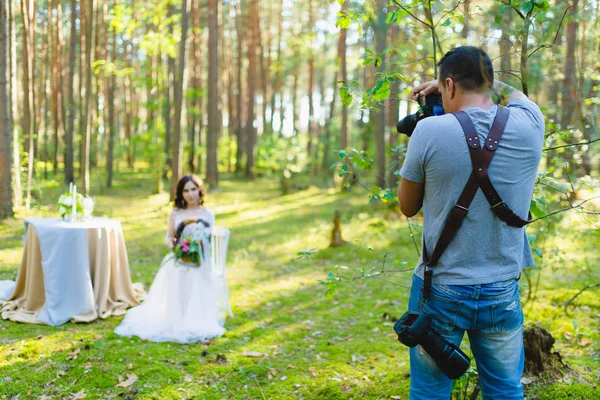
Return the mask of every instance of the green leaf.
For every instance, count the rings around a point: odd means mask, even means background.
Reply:
[[[386,20],[386,24],[390,24],[396,21],[398,15],[398,11],[397,9],[392,12],[388,12]]]
[[[538,206],[536,202],[532,201],[530,204],[530,210],[534,217],[538,218],[544,215],[544,213]]]
[[[328,301],[329,300],[333,299],[336,293],[336,289],[333,287],[329,287],[326,292],[325,297]]]
[[[538,249],[536,248],[534,248],[532,249],[535,254],[540,258],[544,257],[543,256],[543,253]]]
[[[329,272],[327,276],[327,277],[329,280],[333,280],[335,278],[335,274],[334,276],[333,272]]]
[[[390,93],[390,82],[386,80],[381,82],[382,83],[375,93],[373,93],[373,98],[377,101],[382,101],[389,97]]]
[[[363,61],[362,65],[365,66],[369,64],[373,61],[373,58],[369,58],[371,57],[367,58]]]
[[[340,28],[341,29],[348,29],[350,25],[351,21],[351,19],[345,14],[340,12],[339,14],[338,12],[339,17],[337,21],[335,26]]]
[[[527,1],[521,5],[521,8],[520,8],[523,13],[527,13],[532,10],[534,5],[532,1]]]
[[[338,157],[343,160],[345,157],[346,159],[347,154],[346,150],[342,150],[344,149],[338,151]]]
[[[442,24],[443,27],[446,27],[450,25],[451,23],[451,21],[448,17]]]
[[[346,107],[352,104],[353,98],[348,87],[344,86],[340,88],[339,93],[343,103]]]

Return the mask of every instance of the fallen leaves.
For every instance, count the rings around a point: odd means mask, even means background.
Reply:
[[[242,354],[242,356],[248,357],[259,358],[265,356],[263,353],[254,351],[243,351]]]
[[[67,356],[67,360],[73,360],[77,359],[78,355],[81,354],[81,350],[78,348],[76,350],[71,353],[68,353]]]
[[[85,390],[81,390],[81,391],[72,395],[72,397],[70,397],[70,400],[78,400],[83,399],[86,397]]]
[[[138,380],[138,377],[134,374],[129,374],[127,376],[128,378],[129,379],[125,380],[121,377],[119,377],[120,384],[119,382],[115,387],[129,388],[130,386]]]
[[[583,347],[585,347],[592,343],[594,341],[588,338],[583,338],[578,344],[578,346]]]

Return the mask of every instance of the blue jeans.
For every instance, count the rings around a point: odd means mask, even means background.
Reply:
[[[472,353],[475,359],[480,380],[481,391],[484,399],[500,400],[505,399],[523,399],[523,389],[521,381],[524,364],[524,353],[522,328],[523,314],[520,302],[518,281],[516,279],[488,284],[463,286],[432,284],[430,300],[423,301],[423,280],[414,274],[409,303],[409,311],[425,312],[432,320],[432,327],[447,340],[460,346],[465,330],[468,334]],[[449,400],[453,383],[435,364],[433,360],[419,345],[410,349],[410,368],[411,372],[410,393],[410,400]]]

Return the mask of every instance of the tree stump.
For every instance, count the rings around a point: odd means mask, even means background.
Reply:
[[[554,344],[555,340],[549,332],[538,325],[533,325],[524,329],[524,334],[523,338],[524,342],[525,362],[524,374],[528,375],[539,376],[543,374],[549,374],[554,378],[558,378],[563,377],[566,373],[570,371],[570,367],[562,361],[560,353],[551,351]]]
[[[335,210],[334,214],[333,223],[333,228],[331,234],[330,247],[343,247],[346,243],[342,238],[341,230],[340,215],[339,210]]]

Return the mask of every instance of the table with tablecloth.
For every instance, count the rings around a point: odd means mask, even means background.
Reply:
[[[42,323],[50,325],[59,325],[68,321],[79,322],[89,322],[95,319],[124,314],[127,308],[137,305],[145,294],[140,284],[132,285],[126,248],[120,221],[106,218],[93,218],[83,222],[69,222],[56,218],[31,218],[25,220],[24,248],[22,262],[15,282],[0,281],[0,310],[2,318],[25,323]]]

